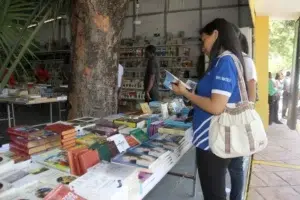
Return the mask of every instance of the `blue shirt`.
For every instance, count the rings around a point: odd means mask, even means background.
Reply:
[[[224,95],[229,97],[228,103],[237,103],[241,101],[238,85],[238,73],[234,61],[230,55],[224,55],[226,56],[219,57],[213,60],[211,70],[198,82],[197,87],[196,94],[203,97],[211,97],[212,93]],[[198,148],[205,150],[209,150],[209,130],[210,122],[213,116],[213,115],[207,112],[196,106],[194,106],[193,127],[193,144]]]

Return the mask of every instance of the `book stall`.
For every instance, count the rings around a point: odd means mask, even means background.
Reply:
[[[68,121],[60,121],[38,128],[27,126],[20,126],[8,128],[7,132],[10,138],[10,143],[3,146],[0,150],[0,200],[35,199],[45,199],[49,200],[70,199],[107,200],[118,199],[139,200],[144,198],[176,164],[187,151],[192,147],[191,140],[192,130],[191,123],[187,121],[189,110],[180,99],[175,99],[168,103],[154,102],[149,104],[141,103],[141,111],[133,113],[126,113],[114,115],[103,118],[84,117]],[[172,175],[182,176],[178,172]],[[192,178],[195,186],[195,174]]]
[[[7,117],[3,118],[0,118],[0,121],[8,121],[8,127],[16,126],[15,105],[22,106],[28,106],[42,104],[49,104],[49,120],[52,124],[53,120],[53,104],[58,104],[59,119],[61,119],[61,113],[67,110],[61,108],[61,103],[65,103],[67,100],[67,96],[66,92],[57,92],[58,89],[53,88],[51,85],[40,84],[34,85],[32,84],[30,88],[24,89],[25,88],[12,89],[6,88],[1,91],[0,98],[0,103],[6,104],[6,113]]]

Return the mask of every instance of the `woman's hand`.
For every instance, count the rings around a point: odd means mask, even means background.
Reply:
[[[172,88],[175,94],[178,95],[184,96],[188,91],[183,84],[182,85],[180,81],[176,81],[178,82],[172,83]]]

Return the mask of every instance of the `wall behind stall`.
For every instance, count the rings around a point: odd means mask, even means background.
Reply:
[[[247,0],[169,0],[139,0],[139,15],[138,19],[142,22],[140,25],[133,25],[135,12],[134,5],[136,1],[131,1],[129,7],[126,20],[125,22],[126,26],[123,32],[123,38],[127,38],[136,35],[144,37],[151,37],[156,33],[158,33],[164,37],[165,31],[172,34],[177,35],[179,31],[185,31],[185,37],[198,37],[198,31],[202,25],[204,25],[215,18],[220,17],[224,18],[233,23],[242,27],[252,26],[251,15]]]
[[[247,0],[139,0],[140,7],[139,10],[139,15],[138,19],[141,21],[141,25],[134,25],[135,15],[135,0],[129,1],[129,3],[122,36],[124,38],[131,38],[137,35],[144,37],[153,37],[154,34],[158,33],[161,37],[165,37],[165,33],[171,33],[175,36],[177,36],[179,31],[185,31],[185,37],[198,37],[198,32],[201,26],[203,26],[207,23],[215,18],[220,17],[224,18],[240,27],[245,27],[252,26],[251,15]],[[49,41],[52,36],[53,22],[46,23],[36,37],[37,41],[43,44]],[[61,25],[66,28],[66,38],[70,43],[70,28],[67,22]],[[56,24],[55,37],[58,38],[58,23]]]
[[[124,38],[131,38],[135,36],[140,36],[143,38],[153,38],[154,34],[159,34],[163,39],[166,33],[167,34],[171,33],[176,38],[179,32],[180,31],[184,31],[184,38],[192,38],[197,41],[199,34],[199,29],[209,22],[216,18],[224,18],[229,21],[240,27],[252,27],[252,22],[251,15],[248,3],[248,0],[139,0],[140,7],[138,10],[138,15],[137,19],[135,17],[136,11],[135,6],[136,2],[134,0],[130,2],[125,21],[125,25],[122,36]],[[197,56],[200,55],[200,50],[198,46],[189,46],[191,49],[191,56],[193,56],[193,62],[197,62]],[[141,21],[141,24],[137,25],[133,24],[135,20]]]

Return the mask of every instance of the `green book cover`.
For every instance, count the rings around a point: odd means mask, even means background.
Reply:
[[[111,153],[107,144],[108,143],[100,144],[97,142],[90,146],[90,149],[93,149],[98,151],[100,161],[101,160],[110,161],[111,159]]]
[[[148,141],[149,139],[148,135],[143,130],[139,129],[136,129],[130,132],[130,133],[132,137],[133,137],[141,143]]]

